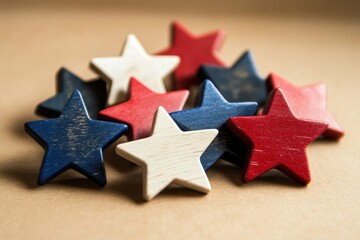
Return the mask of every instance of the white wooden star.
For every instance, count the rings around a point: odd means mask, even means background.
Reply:
[[[163,107],[159,107],[156,116],[154,123],[152,136],[142,139],[117,145],[116,152],[119,155],[144,168],[143,198],[149,201],[171,183],[174,183],[205,193],[209,192],[211,188],[209,181],[203,168],[200,162],[200,157],[219,132],[215,129],[182,132]]]
[[[103,77],[108,82],[109,88],[109,94],[107,102],[108,105],[113,105],[117,103],[125,101],[128,90],[130,77],[135,77],[146,86],[154,91],[161,93],[166,91],[164,84],[164,80],[178,65],[181,59],[177,56],[153,56],[148,54],[134,35],[130,34],[126,40],[121,55],[122,56],[93,58],[91,61],[91,68]]]

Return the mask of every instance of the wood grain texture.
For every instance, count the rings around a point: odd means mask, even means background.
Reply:
[[[260,105],[263,105],[267,97],[266,80],[259,76],[252,55],[250,51],[246,51],[230,68],[218,66],[206,65],[202,66],[199,72],[200,77],[204,80],[207,79],[211,80],[225,98],[230,102],[237,102],[252,101],[256,102]]]
[[[40,103],[37,107],[35,111],[38,114],[43,116],[52,118],[59,117],[71,95],[72,95],[74,90],[79,90],[83,97],[85,103],[87,107],[87,110],[91,118],[97,118],[98,112],[105,107],[106,99],[106,85],[104,81],[100,79],[95,80],[91,81],[84,81],[74,74],[65,68],[61,68],[57,73],[56,78],[56,95]]]
[[[341,126],[337,122],[327,109],[326,106],[326,88],[325,84],[318,83],[302,87],[298,87],[292,84],[283,78],[275,74],[270,74],[267,80],[269,90],[272,90],[278,88],[282,89],[287,99],[289,104],[295,115],[299,118],[310,119],[319,121],[328,122],[329,126],[323,134],[327,138],[335,140],[339,140],[345,133]]]
[[[223,66],[225,65],[219,56],[218,51],[222,44],[225,38],[225,32],[221,30],[212,32],[198,36],[194,36],[188,29],[179,22],[174,21],[171,26],[171,46],[157,54],[164,55],[175,55],[181,58],[180,66],[175,70],[174,87],[177,89],[189,89],[192,85],[201,83],[197,75],[199,69],[202,64],[209,64]]]
[[[306,147],[319,136],[327,128],[328,123],[309,120],[299,119],[294,116],[287,102],[281,89],[279,87],[270,93],[265,106],[262,116],[244,117],[237,117],[231,118],[228,122],[229,128],[244,141],[252,149],[246,160],[241,179],[245,182],[250,181],[270,170],[274,168],[279,170],[298,182],[305,185],[309,183],[311,179],[309,167],[306,152]]]
[[[243,166],[243,162],[246,154],[246,146],[227,128],[226,123],[230,117],[255,115],[258,107],[256,102],[231,103],[227,102],[212,83],[208,80],[205,80],[200,87],[195,108],[185,110],[172,113],[170,115],[182,130],[186,131],[193,130],[215,129],[219,130],[219,133],[214,140],[202,155],[201,158],[201,162],[206,172],[220,157],[221,157],[232,162],[241,167]]]
[[[134,35],[130,34],[127,38],[120,56],[116,57],[105,57],[93,58],[91,61],[91,68],[108,81],[109,87],[109,94],[107,104],[112,105],[122,102],[126,99],[130,77],[135,77],[141,81],[144,85],[153,90],[159,92],[165,92],[164,79],[178,66],[180,59],[176,56],[155,56],[147,54],[146,52],[138,40]]]
[[[101,186],[106,184],[106,178],[103,160],[102,151],[105,148],[121,136],[127,129],[127,125],[89,119],[89,117],[80,92],[75,89],[60,117],[52,119],[27,122],[25,126],[26,131],[46,150],[38,179],[38,184],[42,185],[47,183],[63,172],[69,169],[73,169],[81,173]]]
[[[188,90],[182,90],[164,93],[157,93],[151,90],[134,78],[131,78],[130,83],[130,99],[126,102],[119,104],[103,110],[99,114],[99,119],[113,121],[128,124],[130,128],[128,136],[132,141],[150,136],[153,120],[158,107],[162,106],[167,112],[171,112],[181,110],[183,107],[189,94]]]
[[[144,199],[148,201],[152,199],[171,183],[175,183],[207,194],[211,188],[210,184],[203,168],[200,162],[200,156],[219,132],[215,129],[209,130],[182,132],[168,114],[164,108],[159,107],[155,118],[152,137],[121,144],[116,147],[116,153],[130,161],[142,167],[144,172],[143,195]]]

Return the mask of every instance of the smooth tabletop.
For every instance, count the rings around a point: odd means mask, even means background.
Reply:
[[[360,80],[360,18],[344,13],[344,6],[339,7],[340,16],[332,14],[337,12],[336,7],[320,14],[313,12],[297,13],[295,6],[288,14],[281,8],[268,12],[265,7],[260,11],[250,5],[243,9],[236,1],[226,0],[228,7],[218,9],[209,3],[208,9],[200,4],[191,5],[191,1],[184,1],[188,6],[177,7],[175,1],[164,6],[158,0],[153,7],[148,1],[125,5],[117,4],[103,6],[97,3],[55,4],[3,4],[0,8],[0,183],[0,239],[218,239],[360,239],[360,117],[359,102]],[[55,93],[55,74],[62,65],[84,79],[91,79],[97,76],[88,68],[92,57],[117,56],[128,33],[134,33],[149,53],[154,53],[167,47],[170,40],[170,24],[173,19],[179,20],[193,32],[199,34],[221,28],[228,33],[220,54],[229,66],[247,49],[251,50],[259,72],[265,78],[271,71],[300,86],[321,81],[327,85],[328,108],[346,132],[345,137],[338,142],[318,140],[308,147],[308,155],[312,178],[311,183],[306,187],[300,186],[276,170],[244,185],[240,180],[240,169],[221,161],[207,172],[212,188],[207,196],[186,188],[170,187],[148,203],[142,200],[142,170],[114,154],[115,143],[105,151],[105,164],[108,183],[103,189],[74,171],[68,171],[47,185],[39,187],[36,182],[44,150],[24,132],[23,125],[26,121],[41,119],[33,114],[37,104]]]

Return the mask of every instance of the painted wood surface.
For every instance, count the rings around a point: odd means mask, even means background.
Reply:
[[[116,149],[117,154],[134,163],[142,167],[144,171],[143,198],[148,201],[152,199],[171,183],[175,183],[207,194],[211,188],[209,181],[203,168],[200,162],[200,156],[219,132],[215,129],[209,130],[182,132],[168,114],[164,108],[159,107],[154,123],[153,132],[150,137],[130,142],[119,144]]]
[[[127,125],[89,119],[89,117],[80,92],[76,89],[68,102],[59,118],[27,122],[24,129],[45,149],[45,153],[38,178],[38,183],[42,185],[47,183],[63,172],[69,169],[74,169],[102,186],[106,184],[106,178],[103,160],[102,150],[120,137],[127,129]]]
[[[203,80],[207,79],[211,80],[225,98],[230,102],[240,102],[253,101],[262,106],[266,100],[267,94],[266,81],[258,73],[252,55],[250,51],[246,51],[231,67],[225,67],[209,65],[203,65],[198,73]]]
[[[281,77],[275,74],[271,74],[267,80],[268,86],[270,90],[275,89],[280,87],[283,91],[287,99],[289,104],[295,115],[300,118],[311,119],[330,123],[327,129],[322,135],[330,139],[337,140],[341,138],[345,133],[344,131],[327,109],[326,106],[326,88],[325,84],[314,84],[302,87],[298,87],[292,84],[288,81]]]
[[[205,170],[207,170],[221,157],[241,167],[243,166],[243,162],[247,151],[246,147],[241,140],[236,137],[232,132],[227,129],[226,122],[230,117],[255,115],[258,107],[256,102],[231,103],[227,102],[213,84],[210,80],[205,80],[200,87],[195,108],[185,110],[172,113],[170,115],[182,130],[186,131],[193,130],[216,129],[220,132],[201,157],[201,162]]]
[[[89,114],[91,118],[97,118],[98,112],[105,107],[106,99],[106,84],[103,80],[99,79],[91,81],[85,81],[81,79],[77,76],[65,68],[61,68],[57,73],[56,78],[56,95],[42,102],[38,105],[36,109],[36,113],[43,116],[52,118],[59,117],[74,90],[78,90],[81,92]]]
[[[199,69],[202,64],[209,64],[223,66],[225,65],[219,56],[218,51],[225,39],[225,32],[221,30],[212,32],[198,36],[194,36],[187,28],[180,23],[175,21],[171,27],[172,36],[171,37],[171,46],[157,54],[162,55],[175,55],[180,57],[181,61],[179,67],[175,70],[174,79],[174,87],[177,89],[189,89],[192,85],[201,83],[197,75]]]
[[[150,136],[153,120],[158,107],[162,106],[167,112],[171,112],[181,110],[183,107],[189,94],[188,90],[182,90],[164,93],[157,93],[149,89],[135,78],[131,78],[130,85],[130,99],[125,102],[108,108],[103,110],[99,113],[99,119],[113,121],[127,124],[130,128],[128,132],[128,136],[132,141]]]
[[[296,181],[305,185],[309,183],[311,179],[306,151],[306,147],[325,131],[328,125],[327,123],[295,118],[287,102],[281,89],[276,89],[269,94],[262,116],[242,117],[229,118],[228,125],[231,130],[242,139],[252,149],[247,158],[243,169],[242,180],[247,182],[252,180],[273,168],[278,169]]]
[[[130,34],[127,38],[120,56],[114,57],[103,57],[93,58],[91,61],[91,68],[95,71],[103,78],[108,81],[109,94],[107,104],[110,106],[125,101],[128,91],[130,77],[134,77],[138,79],[149,88],[157,92],[165,92],[164,80],[178,65],[180,61],[179,57],[175,56],[160,56],[148,55],[138,40],[134,35]]]

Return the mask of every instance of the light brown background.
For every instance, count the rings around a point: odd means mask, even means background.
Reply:
[[[50,1],[12,1],[0,3],[0,178],[0,239],[199,239],[360,239],[360,209],[359,205],[360,167],[360,127],[359,95],[360,85],[360,15],[358,1],[265,1],[251,2],[230,0],[214,1],[157,1],[107,2],[101,5],[95,2]],[[317,141],[308,148],[308,152],[313,179],[308,187],[300,187],[278,172],[272,172],[248,184],[240,183],[239,169],[225,164],[218,164],[207,173],[213,188],[207,196],[185,189],[170,189],[163,192],[151,202],[145,203],[141,201],[141,170],[113,154],[113,147],[107,150],[105,155],[108,184],[102,189],[78,174],[70,171],[46,186],[37,187],[36,180],[43,153],[42,148],[23,132],[23,122],[39,118],[32,114],[36,104],[55,93],[54,75],[59,67],[66,66],[84,79],[95,76],[87,67],[91,57],[117,55],[128,33],[135,33],[150,53],[165,48],[169,42],[169,25],[172,19],[180,20],[197,34],[222,27],[229,35],[223,47],[221,54],[229,65],[247,48],[252,50],[260,73],[264,76],[273,71],[300,85],[321,81],[327,84],[328,96],[328,108],[348,133],[341,142]]]

